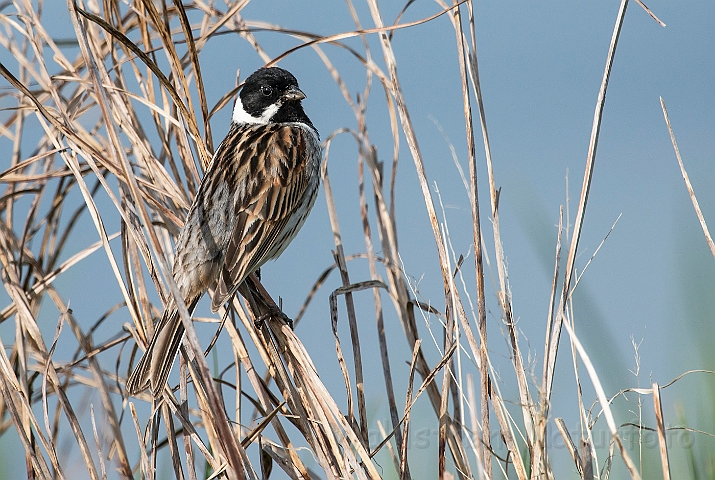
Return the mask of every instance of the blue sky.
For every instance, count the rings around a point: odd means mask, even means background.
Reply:
[[[576,328],[611,395],[626,387],[665,383],[684,371],[699,368],[715,370],[715,357],[709,352],[713,331],[715,261],[708,250],[677,165],[658,98],[665,100],[682,156],[706,219],[715,224],[714,191],[715,115],[715,3],[708,1],[677,2],[652,0],[647,4],[668,27],[662,28],[634,2],[629,5],[610,81],[577,268],[582,270],[620,215],[620,219],[584,275],[574,297]],[[571,220],[579,197],[594,109],[619,1],[596,2],[552,1],[474,2],[481,81],[497,184],[501,189],[501,225],[514,308],[523,336],[522,345],[540,360],[551,282],[559,207],[570,203]],[[396,32],[393,40],[400,79],[433,190],[441,193],[454,251],[471,256],[471,219],[468,200],[445,137],[450,139],[462,168],[467,171],[464,123],[454,32],[445,16],[429,23]],[[420,295],[443,307],[437,255],[412,160],[403,136],[397,178],[396,212],[402,258],[407,275],[419,281]],[[267,290],[282,298],[287,315],[295,315],[317,276],[332,263],[333,242],[323,195],[306,225],[282,258],[262,269]],[[355,120],[322,62],[308,47],[279,63],[295,74],[308,97],[303,106],[324,138],[341,127],[356,128]],[[347,8],[343,2],[301,1],[250,2],[242,12],[243,18],[324,35],[355,29]],[[357,154],[353,140],[341,135],[332,146],[329,165],[347,255],[365,251],[357,199]],[[250,46],[233,33],[210,40],[200,57],[210,106],[234,85],[237,68],[244,78],[263,63]],[[327,384],[339,399],[344,394],[328,316],[328,294],[340,284],[336,275],[319,292],[297,330]],[[77,268],[57,285],[88,325],[120,299],[115,285],[102,285],[108,269],[100,251]],[[712,382],[702,375],[664,392],[666,423],[678,424],[675,407],[681,401],[691,421],[712,414]],[[392,145],[383,92],[375,84],[369,101],[368,128],[381,160],[390,165]],[[576,422],[574,388],[569,349],[560,352],[553,413]],[[346,51],[327,44],[322,47],[341,74],[353,96],[364,89],[364,68]],[[380,370],[370,292],[358,296],[368,368]],[[403,376],[410,353],[387,297],[383,295],[390,346],[396,371]],[[500,321],[491,280],[486,281],[492,351],[508,378],[508,349],[500,336]],[[478,142],[480,190],[488,251],[493,264],[484,153]],[[257,32],[256,37],[270,56],[276,56],[299,41],[273,32]],[[379,377],[366,387],[375,417],[386,419],[383,381]],[[423,18],[440,10],[436,3],[418,1],[404,14],[403,23]],[[231,105],[215,115],[212,124],[215,145],[227,130]],[[52,23],[52,34],[64,38],[73,36],[60,2],[55,3],[60,21]],[[108,303],[81,306],[86,289],[107,289]],[[358,260],[350,265],[352,281],[368,280],[367,263]],[[403,6],[382,1],[383,18],[389,25]],[[89,221],[85,235],[75,239],[78,250],[98,240]],[[366,6],[355,2],[364,28],[374,27]],[[384,65],[376,36],[367,38],[378,66]],[[107,201],[108,231],[117,231],[116,215]],[[641,378],[634,377],[635,355],[632,340],[639,345]],[[50,340],[57,312],[46,312]],[[515,385],[505,378],[504,391],[516,398]],[[345,42],[362,53],[362,41],[356,37]],[[130,318],[119,312],[114,330]],[[713,424],[691,425],[712,432]]]

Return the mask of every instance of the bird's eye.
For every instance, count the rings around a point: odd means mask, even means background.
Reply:
[[[265,85],[261,86],[261,91],[262,95],[266,97],[270,97],[272,95],[273,91],[272,87],[269,85]]]

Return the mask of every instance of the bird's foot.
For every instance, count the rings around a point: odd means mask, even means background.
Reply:
[[[256,328],[260,329],[268,318],[276,318],[281,320],[287,324],[293,330],[293,320],[286,315],[278,306],[274,305],[269,307],[269,311],[255,319],[254,324]]]

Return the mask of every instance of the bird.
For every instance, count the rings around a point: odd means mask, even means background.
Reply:
[[[302,227],[315,202],[319,190],[321,150],[319,133],[306,114],[301,103],[306,96],[301,90],[295,77],[285,69],[274,67],[257,69],[246,79],[236,100],[228,133],[215,152],[200,185],[176,242],[176,254],[171,273],[190,315],[206,291],[211,288],[211,311],[215,312],[234,295],[243,281],[268,261],[279,257]],[[184,335],[184,327],[173,299],[168,302],[148,347],[127,381],[126,388],[129,395],[136,395],[149,388],[155,399],[161,396]]]

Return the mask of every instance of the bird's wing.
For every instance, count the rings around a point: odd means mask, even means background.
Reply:
[[[310,185],[310,150],[304,129],[288,126],[271,125],[252,128],[257,134],[244,136],[247,144],[238,150],[242,152],[236,160],[242,164],[235,182],[239,193],[235,207],[236,223],[228,245],[212,300],[212,310],[215,311],[232,296],[242,281],[267,261],[279,255],[300,226],[299,216],[308,214],[309,203],[306,199],[306,191]]]

